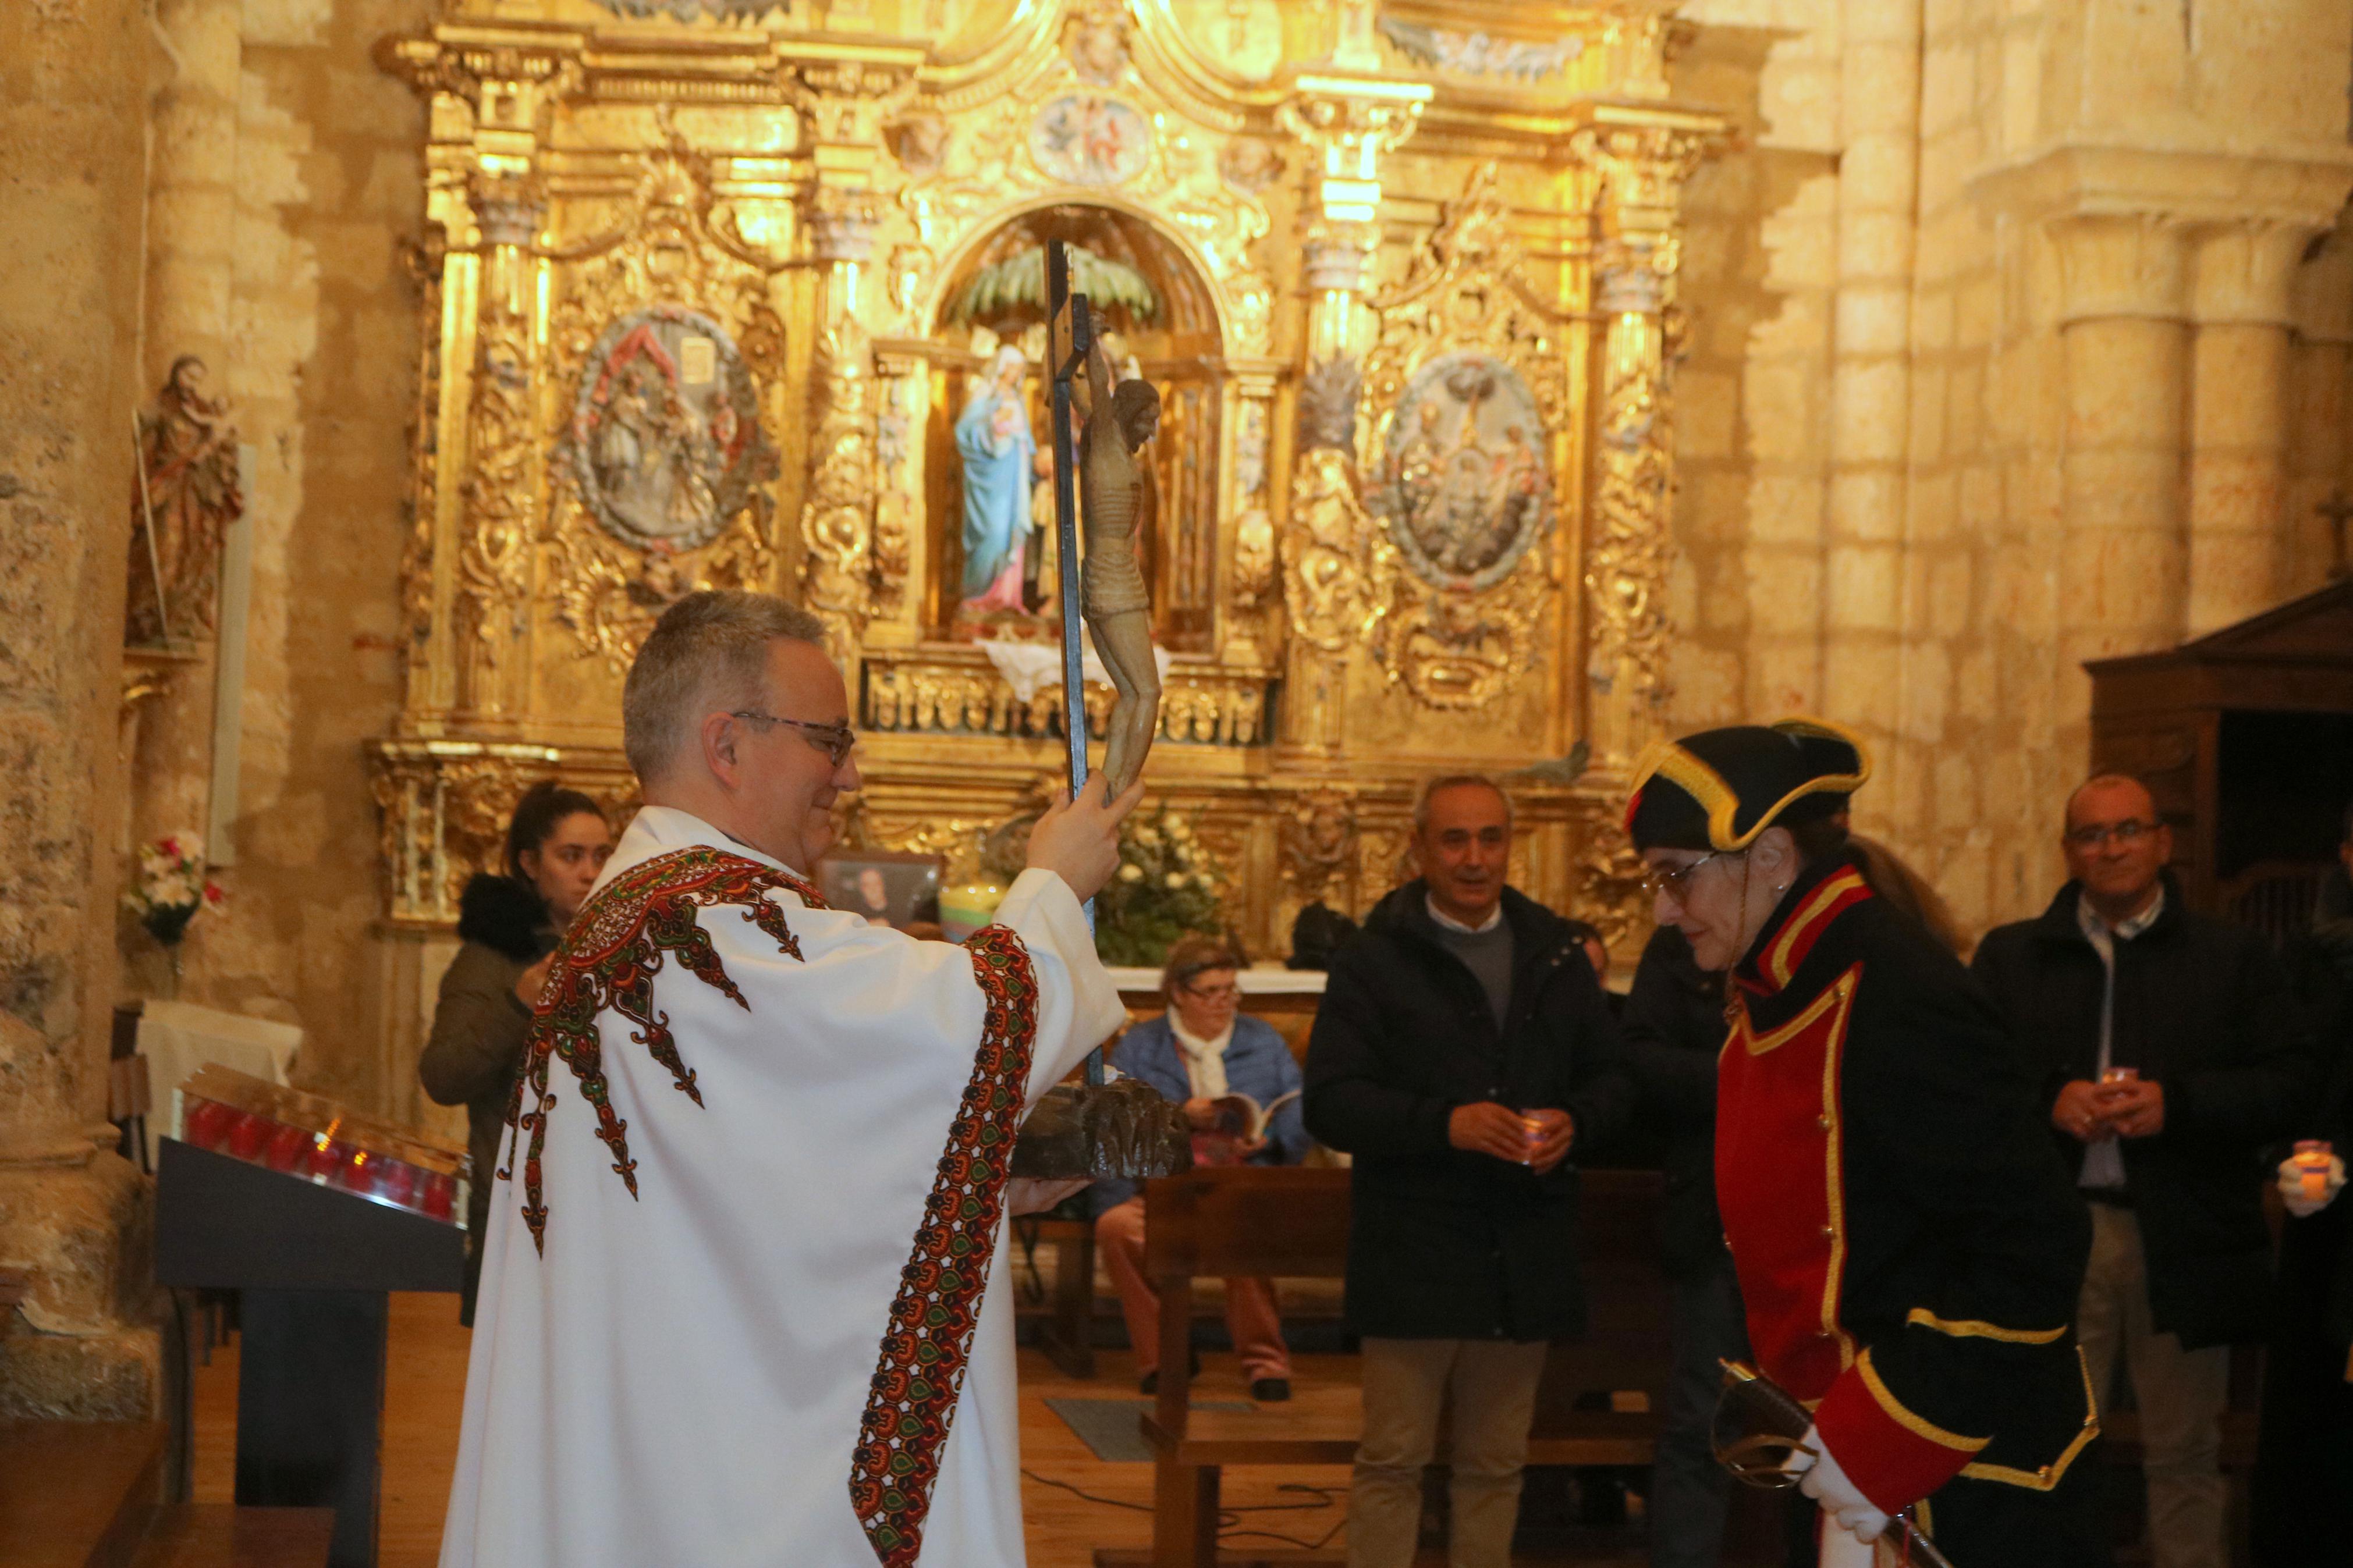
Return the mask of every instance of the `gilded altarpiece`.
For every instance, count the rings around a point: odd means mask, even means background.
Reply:
[[[424,292],[404,712],[375,751],[388,928],[396,946],[446,941],[464,877],[492,862],[507,807],[530,780],[557,773],[627,810],[617,701],[629,655],[664,605],[703,585],[772,588],[816,609],[855,696],[866,784],[842,823],[853,841],[971,858],[1059,761],[1057,689],[1022,679],[1018,645],[1044,640],[1055,584],[987,527],[967,415],[1044,442],[1030,258],[1049,237],[1085,249],[1118,347],[1164,398],[1147,566],[1169,676],[1153,789],[1192,818],[1226,868],[1229,917],[1254,953],[1276,957],[1303,901],[1362,912],[1398,876],[1416,781],[1439,768],[1512,773],[1522,813],[1514,879],[1536,895],[1623,929],[1643,918],[1610,817],[1622,770],[1656,728],[1663,690],[1677,191],[1724,123],[1669,98],[1665,66],[1678,37],[1662,4],[1293,4],[1260,0],[449,0],[441,20],[378,51],[429,102],[428,226],[411,253]]]

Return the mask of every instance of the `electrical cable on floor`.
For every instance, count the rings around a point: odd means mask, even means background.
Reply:
[[[1277,1487],[1278,1493],[1310,1493],[1314,1501],[1220,1507],[1217,1529],[1220,1538],[1247,1536],[1274,1541],[1294,1548],[1312,1551],[1325,1546],[1339,1534],[1345,1522],[1345,1515],[1324,1535],[1312,1542],[1269,1531],[1240,1529],[1241,1515],[1274,1511],[1314,1511],[1334,1507],[1334,1494],[1344,1489],[1315,1486],[1303,1483],[1284,1483]],[[1090,1494],[1072,1483],[1041,1475],[1024,1467],[1019,1473],[1027,1479],[1069,1492],[1082,1500],[1134,1511],[1153,1512],[1153,1506]]]

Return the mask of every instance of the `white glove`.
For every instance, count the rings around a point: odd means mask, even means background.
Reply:
[[[2293,1158],[2282,1162],[2277,1168],[2276,1184],[2287,1211],[2297,1218],[2308,1217],[2331,1204],[2347,1184],[2347,1169],[2342,1158],[2332,1154],[2328,1162],[2322,1195],[2316,1198],[2308,1195],[2305,1184],[2306,1171]]]
[[[1800,1490],[1816,1500],[1838,1530],[1824,1529],[1823,1564],[1831,1563],[1828,1542],[1832,1535],[1843,1532],[1866,1544],[1876,1540],[1889,1526],[1889,1516],[1870,1501],[1849,1479],[1821,1438],[1818,1427],[1810,1427],[1803,1439],[1804,1446],[1815,1450],[1820,1458],[1803,1468],[1799,1484]]]
[[[1819,1547],[1818,1568],[1875,1568],[1880,1549],[1880,1543],[1862,1541],[1825,1517]]]

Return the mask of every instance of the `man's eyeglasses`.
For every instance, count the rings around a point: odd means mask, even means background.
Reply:
[[[1686,865],[1671,869],[1648,871],[1641,879],[1641,885],[1647,893],[1654,899],[1662,894],[1672,895],[1680,903],[1683,900],[1688,879],[1702,867],[1717,858],[1745,854],[1745,851],[1710,851]]]
[[[1230,982],[1217,985],[1202,986],[1187,982],[1180,984],[1178,988],[1187,994],[1208,1001],[1223,1001],[1238,999],[1241,992],[1238,983]]]
[[[754,710],[731,710],[730,717],[763,723],[786,725],[798,730],[808,743],[825,752],[836,769],[842,765],[857,743],[857,734],[849,724],[798,721]]]
[[[2131,847],[2143,837],[2158,832],[2162,824],[2130,819],[2111,825],[2089,825],[2066,830],[2063,836],[2065,842],[2073,847],[2084,849],[2102,847],[2112,839],[2121,847]]]

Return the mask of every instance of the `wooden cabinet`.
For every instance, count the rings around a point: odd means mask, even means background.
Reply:
[[[2306,927],[2320,880],[2334,863],[2348,803],[2353,800],[2353,578],[2165,652],[2092,661],[2092,752],[2095,770],[2131,773],[2147,783],[2176,835],[2174,868],[2193,907],[2239,918],[2282,939]]]

